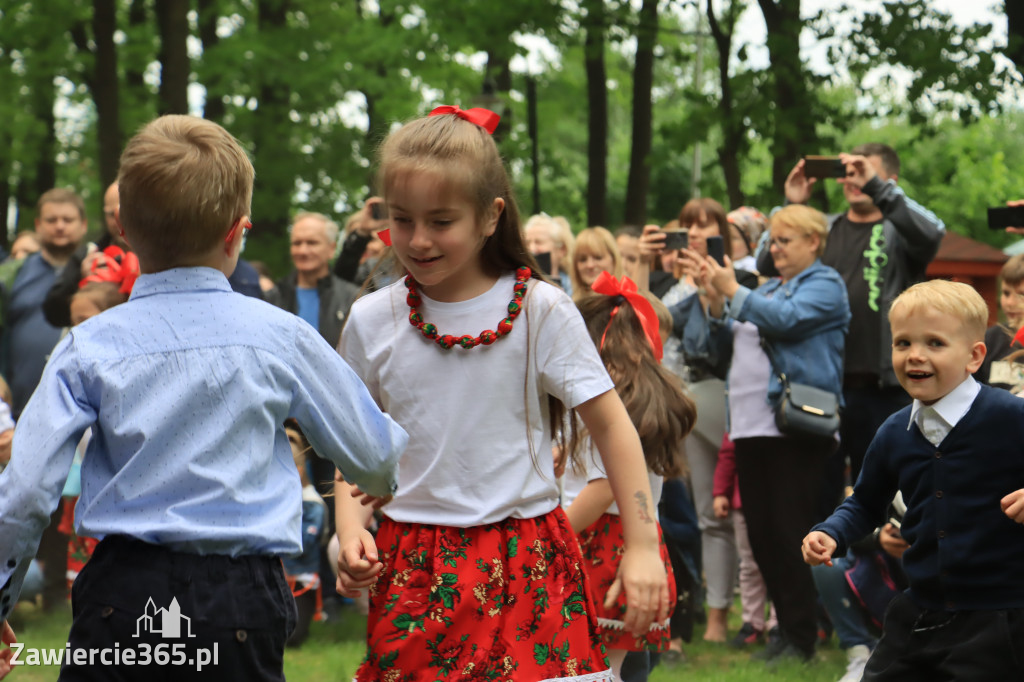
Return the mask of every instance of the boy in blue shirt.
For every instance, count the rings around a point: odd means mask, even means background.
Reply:
[[[915,402],[892,415],[880,428],[870,446],[852,495],[823,523],[815,527],[803,540],[803,555],[808,564],[831,564],[832,555],[844,555],[850,544],[884,523],[887,504],[899,489],[908,507],[900,531],[910,546],[902,557],[910,589],[893,600],[886,614],[883,634],[866,666],[863,680],[1024,680],[1024,581],[1020,579],[1024,556],[1024,401],[1005,391],[978,384],[972,376],[985,358],[984,336],[989,312],[984,301],[970,285],[937,280],[911,286],[893,302],[889,314],[893,338],[892,359],[897,378]]]
[[[130,300],[72,329],[53,351],[43,375],[15,430],[12,460],[0,481],[0,617],[6,620],[69,469],[79,437],[90,425],[94,433],[82,464],[76,531],[102,540],[72,588],[73,622],[60,680],[194,678],[282,680],[284,643],[295,624],[295,607],[278,557],[300,553],[301,486],[284,428],[286,418],[295,418],[316,450],[368,494],[385,497],[395,490],[395,467],[408,439],[403,429],[381,412],[355,374],[314,330],[290,313],[231,291],[227,278],[235,267],[249,221],[254,171],[239,143],[220,126],[193,116],[165,116],[150,123],[128,143],[121,159],[119,221],[142,266]],[[0,655],[0,677],[11,662],[11,649]],[[5,620],[1,629],[5,643],[14,638]]]

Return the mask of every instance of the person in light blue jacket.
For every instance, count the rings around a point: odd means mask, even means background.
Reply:
[[[754,655],[773,663],[788,658],[811,660],[817,635],[815,588],[810,570],[803,569],[799,545],[808,522],[820,521],[825,462],[836,448],[835,436],[788,436],[777,429],[774,411],[783,391],[779,373],[784,373],[791,383],[802,383],[841,395],[845,335],[851,318],[846,288],[837,271],[820,263],[828,228],[824,215],[807,206],[793,205],[780,210],[771,218],[770,252],[779,275],[753,290],[738,284],[728,261],[723,268],[712,259],[691,257],[708,293],[709,305],[705,315],[707,353],[728,366],[728,402],[729,436],[735,443],[739,485],[747,518],[750,543],[778,615],[781,637]]]

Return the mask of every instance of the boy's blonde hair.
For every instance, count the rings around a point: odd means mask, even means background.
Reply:
[[[972,342],[983,341],[988,323],[989,312],[987,304],[978,292],[968,284],[937,279],[913,285],[898,296],[892,304],[888,315],[890,323],[897,310],[907,315],[923,308],[930,308],[961,321],[964,331]]]
[[[1011,257],[1004,265],[1001,270],[1000,275],[1002,282],[1011,286],[1016,286],[1024,281],[1024,254],[1018,254]]]
[[[215,123],[193,116],[167,115],[150,122],[129,141],[121,157],[118,182],[120,197],[120,218],[128,240],[146,270],[150,272],[195,264],[223,242],[232,224],[240,218],[250,214],[254,175],[253,166],[238,141],[223,128]]]
[[[828,225],[826,217],[823,213],[813,208],[800,204],[790,204],[773,214],[769,220],[770,228],[779,227],[785,227],[797,233],[806,237],[817,235],[820,240],[815,254],[819,257],[823,254],[828,234]]]

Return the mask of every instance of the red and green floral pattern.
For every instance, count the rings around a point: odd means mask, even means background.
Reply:
[[[636,637],[624,628],[623,618],[626,610],[626,597],[623,592],[610,610],[604,607],[605,596],[615,580],[624,550],[624,544],[621,520],[618,515],[606,513],[578,535],[584,558],[584,567],[594,592],[592,596],[597,608],[601,640],[607,649],[620,649],[630,651],[667,651],[670,641],[669,620],[651,625],[645,637]],[[676,603],[675,582],[666,544],[659,525],[659,541],[661,557],[667,571],[671,605]]]
[[[496,524],[467,528],[401,523],[385,518],[376,540],[384,570],[378,583],[371,589],[367,655],[355,678],[360,682],[494,681],[539,682],[546,680],[611,682],[612,678],[598,634],[598,627],[579,548],[565,514],[559,509],[535,519],[507,519]]]

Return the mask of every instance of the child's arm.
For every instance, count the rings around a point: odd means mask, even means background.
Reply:
[[[335,499],[336,526],[339,543],[337,592],[349,597],[358,597],[361,589],[370,586],[375,583],[383,565],[378,559],[378,554],[374,539],[367,527],[372,517],[372,506],[362,504],[359,499],[361,492],[350,484],[336,478],[334,495]]]
[[[1003,497],[1000,503],[1003,511],[1013,522],[1024,524],[1024,489],[1019,489]]]
[[[832,555],[837,547],[837,541],[824,532],[818,531],[813,531],[803,538],[802,547],[803,559],[808,564],[813,566],[823,564],[832,567]]]
[[[606,511],[614,500],[611,486],[605,477],[589,481],[583,489],[566,510],[567,515],[574,532],[578,534],[595,522]]]
[[[626,547],[620,566],[618,577],[607,595],[605,605],[612,605],[623,588],[627,597],[627,612],[623,621],[627,629],[638,636],[646,633],[652,621],[663,622],[668,616],[670,608],[667,575],[660,555],[658,527],[655,517],[655,503],[652,499],[646,465],[639,438],[624,406],[613,389],[583,403],[576,408],[599,452],[619,509]]]

